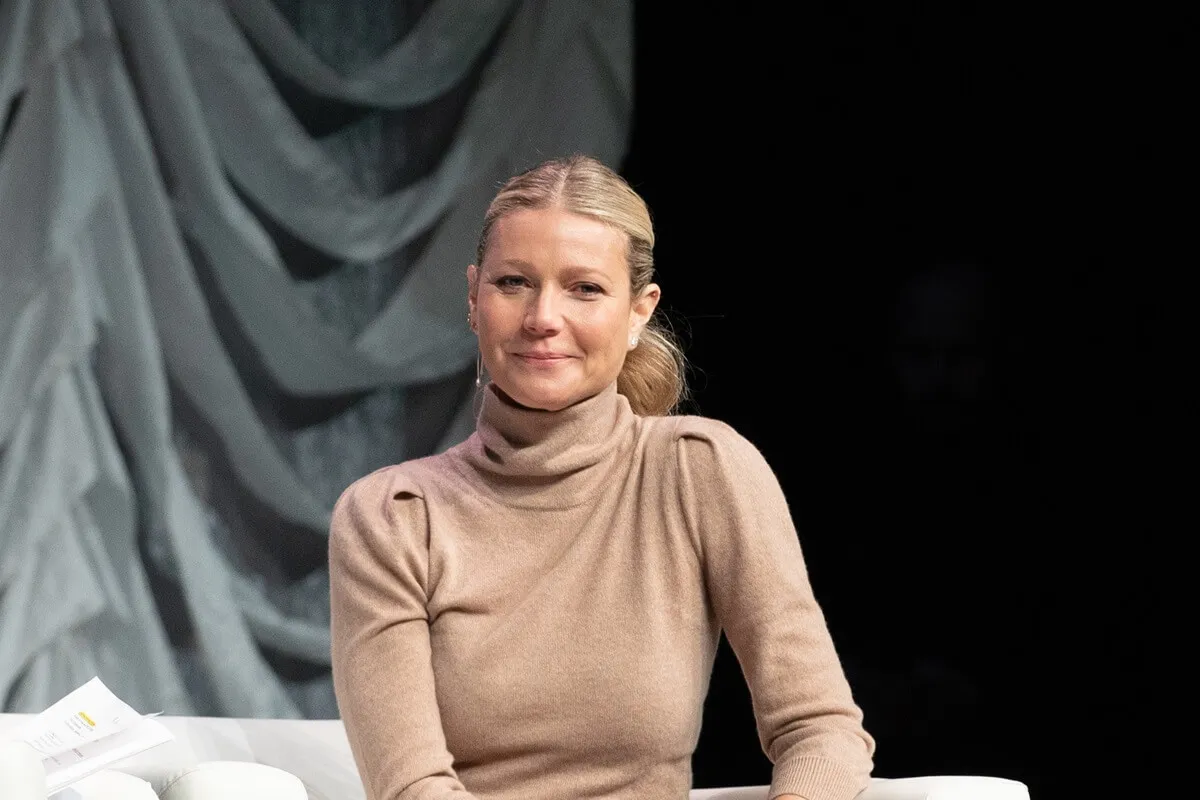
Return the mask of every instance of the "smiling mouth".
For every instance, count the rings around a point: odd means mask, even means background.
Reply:
[[[572,357],[561,354],[546,354],[516,353],[516,357],[523,360],[536,363],[553,363],[567,360]]]

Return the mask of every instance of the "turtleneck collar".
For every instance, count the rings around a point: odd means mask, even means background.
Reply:
[[[518,406],[498,394],[493,386],[486,387],[474,437],[466,451],[468,461],[489,478],[488,482],[505,495],[506,499],[522,505],[570,505],[580,501],[608,473],[607,468],[589,469],[606,463],[614,452],[631,443],[630,431],[636,419],[626,398],[617,392],[615,382],[598,394],[560,411],[536,410]]]

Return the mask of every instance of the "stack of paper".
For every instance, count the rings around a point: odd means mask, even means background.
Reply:
[[[42,755],[46,773],[48,790],[51,795],[96,772],[124,759],[173,739],[173,735],[150,715],[140,714],[118,698],[97,677],[88,682],[52,705],[19,730],[16,738],[27,743]]]

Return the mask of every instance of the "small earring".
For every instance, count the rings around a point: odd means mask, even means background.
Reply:
[[[476,370],[475,385],[477,389],[482,388],[483,368],[481,357],[481,355],[477,355],[476,364]]]
[[[630,339],[629,344],[631,349],[636,348],[639,342],[639,338],[637,335],[633,335]]]

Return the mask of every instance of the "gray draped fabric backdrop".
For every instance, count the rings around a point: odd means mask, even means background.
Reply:
[[[95,674],[139,710],[245,716],[336,717],[329,674],[326,529],[333,500],[353,478],[391,462],[438,451],[466,437],[471,427],[475,342],[465,324],[465,273],[486,204],[501,179],[548,156],[584,151],[618,167],[627,145],[632,105],[631,0],[440,0],[429,2],[327,0],[0,0],[0,417],[0,695],[3,711],[38,711]]]

